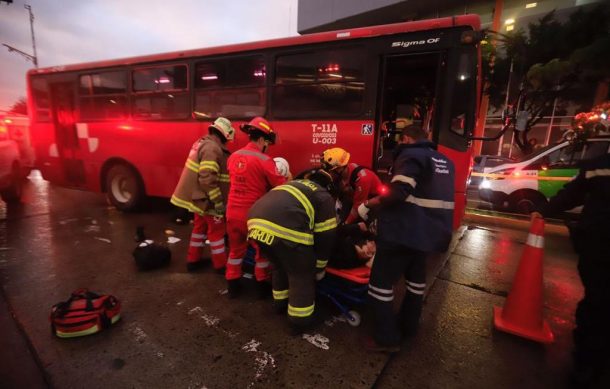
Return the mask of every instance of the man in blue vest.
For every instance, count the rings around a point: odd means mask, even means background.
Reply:
[[[363,203],[358,210],[360,217],[367,221],[369,212],[372,208],[378,217],[377,254],[372,268],[368,293],[370,303],[374,316],[372,338],[366,338],[365,347],[368,351],[387,352],[398,352],[402,338],[415,335],[421,313],[426,282],[426,258],[429,252],[441,252],[447,250],[451,238],[454,203],[454,167],[451,161],[436,150],[436,145],[427,139],[427,132],[417,125],[411,125],[402,130],[399,144],[395,150],[389,190],[387,194],[375,197]],[[406,281],[406,294],[397,317],[393,312],[394,286],[403,274]]]

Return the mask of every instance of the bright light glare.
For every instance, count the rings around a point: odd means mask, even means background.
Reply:
[[[216,75],[205,75],[200,78],[203,80],[217,80],[218,78],[218,76]]]
[[[600,117],[604,120],[606,120],[608,116],[606,113],[601,113]]]
[[[512,31],[514,29],[514,25],[512,23],[511,25],[507,25],[506,27],[506,31]]]
[[[525,7],[526,9],[533,8],[537,6],[537,3],[535,2],[531,3],[527,3]]]
[[[515,22],[515,20],[511,18],[510,19],[506,19],[505,21],[505,25],[507,25],[514,24]]]
[[[462,75],[459,76],[459,78],[462,82],[463,81],[466,79],[466,76],[462,74]]]
[[[489,180],[485,179],[484,178],[479,186],[479,189],[487,189],[491,188],[491,182]]]

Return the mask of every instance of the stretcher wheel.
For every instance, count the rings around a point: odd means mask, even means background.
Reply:
[[[361,322],[361,318],[360,314],[356,311],[351,310],[347,313],[352,317],[350,319],[348,316],[348,324],[354,327],[355,327],[359,326]]]

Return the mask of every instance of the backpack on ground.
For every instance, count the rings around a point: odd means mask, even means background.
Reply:
[[[171,258],[171,251],[167,246],[155,243],[151,240],[146,240],[142,242],[134,249],[133,254],[136,264],[139,270],[144,271],[160,268],[169,265]]]
[[[51,327],[53,334],[61,338],[67,338],[83,336],[93,334],[99,332],[117,322],[120,318],[121,303],[117,298],[111,295],[102,295],[92,292],[84,288],[73,291],[68,300],[55,304],[50,315]]]

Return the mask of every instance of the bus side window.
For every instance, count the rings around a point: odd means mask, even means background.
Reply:
[[[275,78],[272,93],[273,116],[280,118],[356,117],[362,113],[364,100],[365,80],[364,57],[362,48],[358,47],[348,48],[321,49],[295,54],[288,54],[277,56],[275,63]]]
[[[113,119],[122,119],[128,116],[127,99],[127,71],[108,71],[82,75],[80,77],[80,85],[79,89],[80,103],[80,120]]]
[[[138,68],[132,71],[132,89],[135,95],[133,99],[132,108],[134,118],[145,119],[178,119],[187,118],[190,114],[190,98],[188,92],[188,70],[187,65],[179,64],[175,65],[166,65],[160,66]]]
[[[197,63],[195,70],[195,111],[211,118],[221,116],[226,116],[232,118],[248,118],[265,115],[266,105],[266,95],[265,90],[266,71],[264,57],[260,55],[234,58],[216,59]]]
[[[473,56],[466,52],[460,54],[459,61],[455,78],[453,92],[451,111],[450,127],[452,131],[460,135],[465,135],[466,131],[472,129],[474,122],[474,118],[466,114],[471,111],[468,107],[474,102],[473,95],[476,89],[476,78],[474,72],[474,68],[472,61]]]

